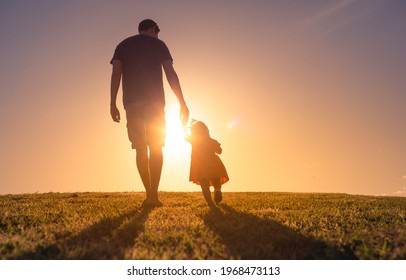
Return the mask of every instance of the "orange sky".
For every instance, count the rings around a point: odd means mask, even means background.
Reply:
[[[404,125],[406,118],[406,56],[405,19],[406,5],[401,1],[266,1],[178,1],[36,1],[3,1],[0,5],[1,65],[0,74],[0,127],[2,132],[0,150],[1,194],[14,193],[96,191],[144,191],[135,166],[135,152],[130,149],[124,119],[119,125],[110,120],[109,107],[110,60],[116,45],[123,39],[136,33],[138,22],[145,18],[153,18],[161,28],[160,37],[170,48],[192,117],[206,122],[213,138],[222,143],[223,153],[221,157],[230,175],[230,182],[223,186],[225,191],[339,192],[358,194],[406,195],[406,132]],[[160,191],[199,191],[198,187],[188,182],[190,148],[175,129],[178,106],[173,95],[166,83],[167,117],[169,132]]]

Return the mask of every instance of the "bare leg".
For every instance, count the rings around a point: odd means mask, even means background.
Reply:
[[[201,180],[200,180],[202,192],[205,199],[209,206],[214,206],[214,203],[212,199],[210,189],[210,184],[208,180],[203,179]]]
[[[158,146],[159,147],[150,147],[150,153],[149,164],[151,188],[151,198],[158,204],[162,204],[159,200],[158,195],[158,191],[161,175],[163,163],[163,158],[162,147]]]
[[[151,194],[151,181],[149,163],[148,153],[148,149],[147,148],[143,149],[137,149],[136,152],[136,160],[137,168],[144,186],[146,191],[147,200],[150,198]]]
[[[218,204],[222,201],[222,197],[221,186],[220,179],[218,178],[213,178],[212,180],[214,187],[214,200],[216,204]]]

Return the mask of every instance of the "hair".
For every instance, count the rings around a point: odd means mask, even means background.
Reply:
[[[146,31],[151,28],[156,28],[156,31],[159,32],[160,30],[157,24],[157,23],[150,19],[145,19],[139,23],[138,30],[139,32],[144,31]]]
[[[207,138],[211,136],[210,135],[208,127],[203,122],[193,120],[195,121],[192,121],[190,129],[190,138],[194,140],[203,138]]]

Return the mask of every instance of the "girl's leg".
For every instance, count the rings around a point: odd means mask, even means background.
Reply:
[[[201,179],[200,182],[203,195],[205,199],[209,206],[213,206],[214,204],[211,196],[210,187],[210,183],[209,181],[205,179]]]
[[[217,205],[218,204],[222,201],[222,197],[221,186],[220,179],[218,178],[213,178],[212,180],[214,187],[214,201]]]

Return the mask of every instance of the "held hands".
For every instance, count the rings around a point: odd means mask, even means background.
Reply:
[[[186,105],[182,105],[180,109],[180,118],[183,128],[185,128],[189,118],[189,110]]]
[[[112,118],[114,122],[120,122],[120,113],[116,105],[111,105],[110,108],[110,113]]]

